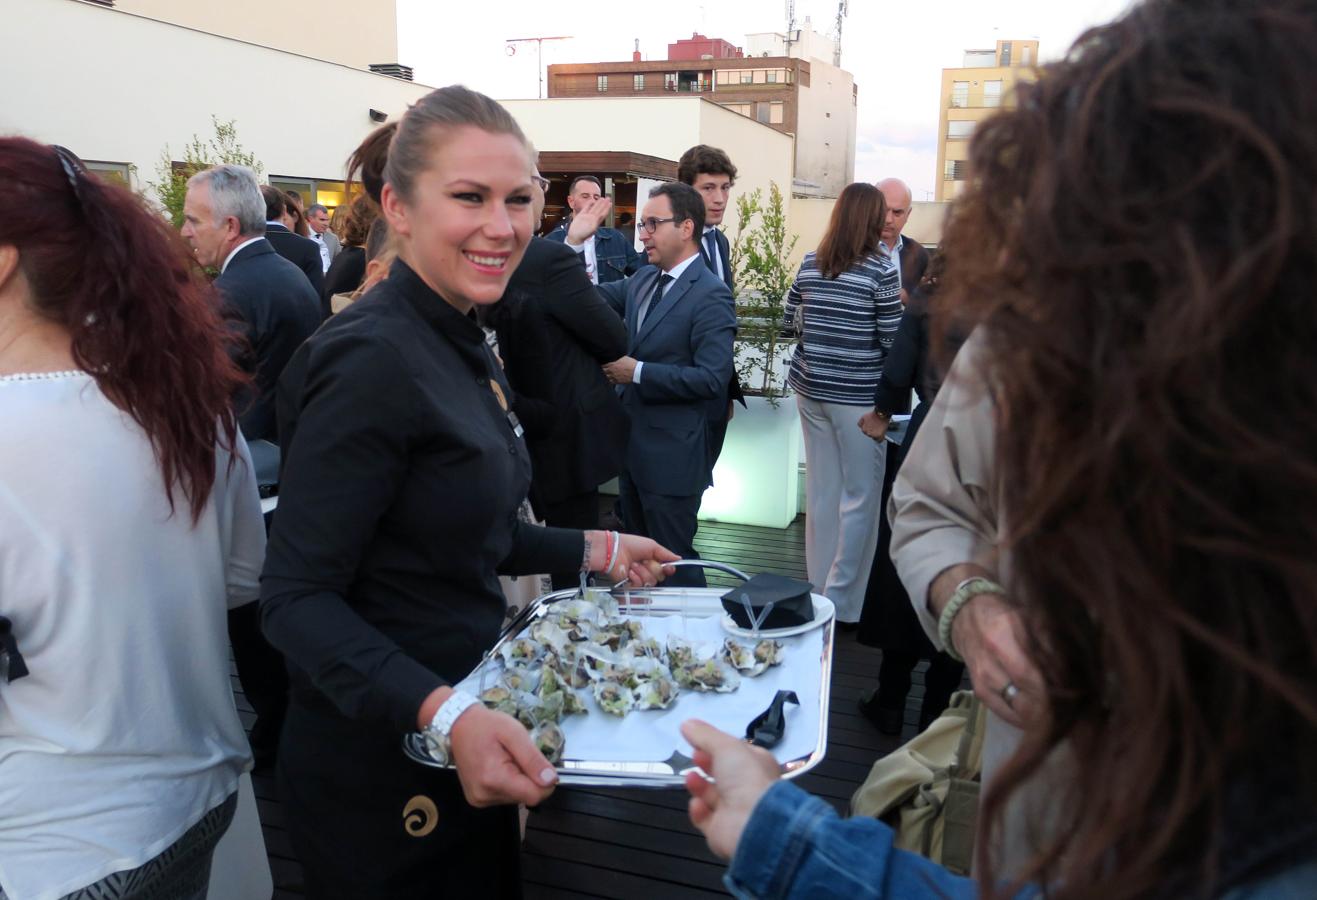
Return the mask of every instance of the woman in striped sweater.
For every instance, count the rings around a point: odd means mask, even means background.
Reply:
[[[879,243],[886,207],[882,193],[868,183],[849,184],[835,205],[828,229],[817,250],[806,255],[786,301],[785,328],[800,338],[791,361],[788,381],[797,394],[807,456],[806,556],[809,580],[836,604],[838,622],[858,623],[876,544],[886,445],[869,439],[855,426],[860,415],[870,406],[888,348],[892,344],[902,313],[898,270]]]

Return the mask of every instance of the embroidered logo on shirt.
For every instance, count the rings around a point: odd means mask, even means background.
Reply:
[[[417,795],[410,799],[404,808],[403,815],[404,830],[412,837],[422,838],[432,833],[437,826],[438,811],[435,804],[431,799],[423,795]]]

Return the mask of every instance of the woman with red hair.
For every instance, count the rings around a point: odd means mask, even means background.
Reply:
[[[133,193],[95,178],[70,152],[17,137],[0,139],[0,441],[0,613],[9,623],[0,669],[0,897],[205,897],[212,853],[233,815],[239,776],[251,762],[229,683],[225,609],[255,600],[265,542],[253,469],[228,399],[243,379],[228,357],[216,301],[179,237]]]

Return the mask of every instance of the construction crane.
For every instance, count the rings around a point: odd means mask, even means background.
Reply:
[[[841,68],[841,43],[843,27],[843,21],[848,12],[848,0],[839,0],[838,9],[835,26],[834,58],[833,63],[835,67]]]

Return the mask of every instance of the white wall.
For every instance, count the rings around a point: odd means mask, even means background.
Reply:
[[[194,133],[204,139],[213,134],[211,116],[235,120],[239,141],[263,163],[266,174],[341,179],[347,156],[374,126],[367,113],[372,107],[396,116],[431,88],[71,0],[4,0],[9,37],[0,64],[0,132],[65,145],[83,158],[136,165],[135,187],[156,179],[156,166],[167,143],[177,160]],[[288,98],[303,92],[309,100],[293,105]]]

